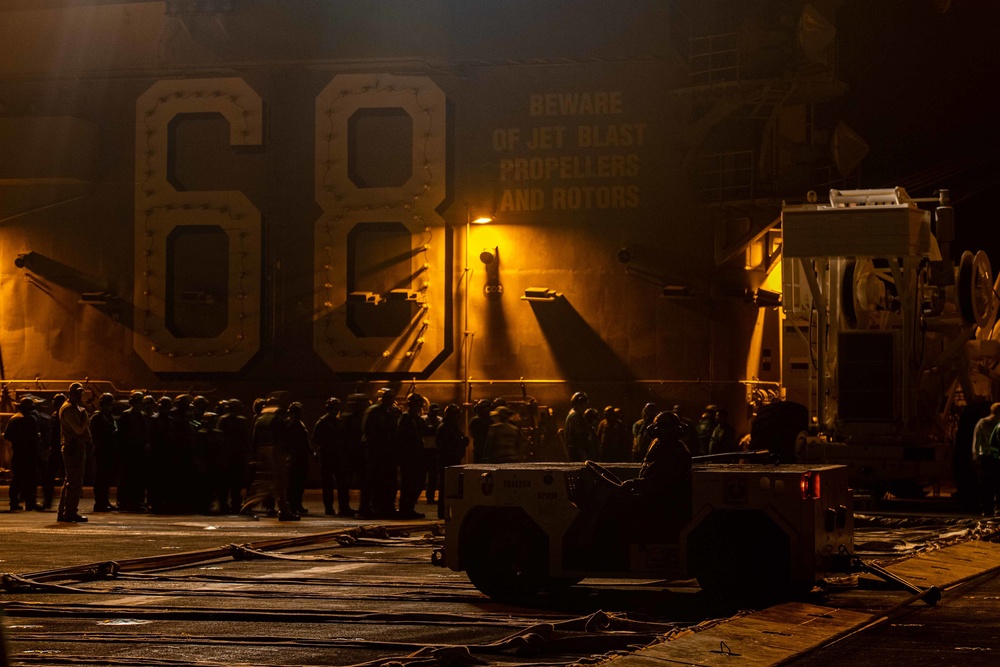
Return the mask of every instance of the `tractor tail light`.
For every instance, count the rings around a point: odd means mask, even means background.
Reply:
[[[820,473],[811,471],[802,474],[800,484],[801,492],[803,500],[814,499],[820,497]]]

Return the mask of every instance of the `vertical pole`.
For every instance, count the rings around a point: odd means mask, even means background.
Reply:
[[[827,261],[823,258],[799,258],[813,299],[813,306],[817,311],[817,337],[816,342],[817,388],[816,407],[817,425],[822,430],[825,426],[827,408],[825,395],[827,390],[826,371],[827,367],[826,328],[828,323],[827,302],[821,287],[821,280],[825,286],[826,273],[822,263]]]
[[[464,307],[463,350],[463,376],[465,384],[465,401],[471,404],[471,379],[469,375],[471,362],[471,338],[469,328],[469,300],[470,280],[469,257],[469,246],[471,235],[471,210],[467,207],[467,214],[465,244],[465,264],[463,272],[464,280]]]

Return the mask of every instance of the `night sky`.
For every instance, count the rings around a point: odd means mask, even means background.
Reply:
[[[848,94],[833,104],[834,121],[841,118],[872,147],[861,167],[862,187],[904,186],[912,196],[930,196],[939,188],[950,188],[956,212],[957,251],[984,249],[990,254],[995,272],[1000,266],[1000,130],[996,123],[1000,93],[1000,3],[995,0],[847,0],[839,11],[839,75],[850,87]]]

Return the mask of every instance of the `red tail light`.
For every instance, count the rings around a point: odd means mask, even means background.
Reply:
[[[801,492],[803,500],[819,498],[821,489],[820,484],[820,474],[817,472],[807,472],[802,475],[800,483]]]

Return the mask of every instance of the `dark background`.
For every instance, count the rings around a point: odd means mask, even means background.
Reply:
[[[939,188],[949,188],[956,213],[956,256],[963,250],[986,250],[991,257],[995,273],[1000,267],[1000,227],[997,223],[997,203],[1000,193],[1000,131],[996,123],[1000,83],[1000,3],[989,0],[847,0],[838,12],[839,52],[839,76],[850,86],[848,94],[832,103],[831,110],[867,141],[872,149],[860,167],[863,187],[906,187],[911,196],[931,196]]]

